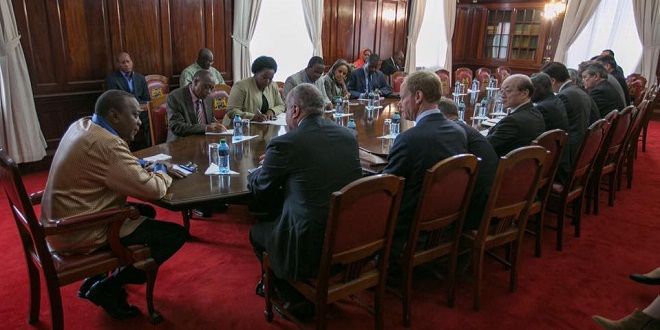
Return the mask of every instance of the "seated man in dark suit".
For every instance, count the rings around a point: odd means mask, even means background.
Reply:
[[[402,85],[400,94],[401,98],[398,105],[403,117],[408,120],[416,121],[416,125],[400,134],[395,140],[388,156],[388,164],[382,172],[404,177],[405,183],[402,200],[394,233],[390,256],[390,260],[396,261],[403,249],[410,230],[410,225],[414,216],[426,171],[432,167],[438,162],[455,155],[467,152],[467,141],[465,131],[456,123],[447,119],[438,108],[437,103],[441,97],[441,82],[435,73],[427,71],[417,71],[406,77]]]
[[[372,54],[369,58],[367,64],[361,68],[352,71],[350,74],[347,88],[353,99],[358,98],[367,98],[370,91],[379,90],[381,96],[386,96],[392,94],[392,88],[386,81],[383,73],[377,70],[379,58],[378,54]]]
[[[543,117],[539,111],[535,109],[531,101],[531,97],[533,93],[533,85],[530,78],[521,74],[515,74],[508,77],[501,86],[503,107],[510,108],[508,115],[500,120],[488,133],[487,138],[493,146],[495,150],[500,157],[517,148],[528,145],[537,137],[545,131],[545,125]]]
[[[544,73],[535,73],[530,77],[534,86],[534,92],[531,99],[535,104],[535,108],[541,113],[544,119],[546,131],[556,129],[560,129],[569,134],[569,127],[567,115],[565,107],[562,101],[553,93],[552,86],[552,82],[550,76]],[[555,180],[563,184],[567,178],[570,168],[570,155],[569,148],[564,148],[558,171]]]
[[[588,65],[582,74],[583,82],[584,86],[588,93],[597,105],[601,118],[604,118],[607,114],[613,110],[622,110],[625,106],[623,102],[614,88],[607,80],[608,73],[602,65],[598,63],[593,63]]]
[[[600,55],[595,61],[602,64],[609,74],[615,78],[621,87],[623,92],[625,101],[625,105],[631,104],[631,98],[626,79],[622,74],[622,73],[616,70],[618,66],[613,56],[607,55]]]
[[[404,56],[403,52],[399,50],[395,52],[393,56],[383,61],[381,65],[381,72],[386,75],[392,75],[394,72],[403,71],[404,65]]]
[[[313,305],[284,279],[302,280],[317,277],[330,204],[331,194],[363,176],[359,160],[357,138],[355,133],[324,118],[323,113],[325,105],[320,91],[312,84],[304,83],[295,87],[288,93],[286,101],[286,121],[289,132],[271,140],[267,147],[262,166],[248,176],[248,187],[257,201],[284,198],[281,214],[275,221],[255,223],[250,232],[250,241],[260,261],[264,252],[267,252],[275,277],[274,283],[285,309],[302,318],[311,316]],[[258,295],[263,295],[263,286],[260,282],[256,289]]]
[[[133,62],[129,54],[125,52],[120,52],[116,58],[116,66],[117,70],[107,76],[105,80],[105,84],[106,90],[121,90],[132,94],[140,104],[146,104],[151,100],[145,76],[133,70]],[[150,143],[150,136],[148,115],[146,111],[140,112],[141,128],[145,135],[148,147]]]
[[[215,85],[210,72],[205,70],[200,70],[195,73],[192,84],[176,89],[168,95],[166,104],[168,116],[168,133],[167,142],[173,141],[181,137],[198,134],[205,134],[205,132],[221,132],[226,131],[226,128],[216,121],[213,115],[213,101],[209,94]]]
[[[609,49],[606,49],[601,52],[601,56],[611,56],[613,59],[615,56],[613,50]],[[614,72],[615,71],[622,76],[626,77],[625,76],[623,69],[618,65],[617,64],[615,68]]]
[[[447,119],[456,122],[465,131],[467,139],[467,151],[480,159],[479,171],[466,217],[463,230],[474,230],[478,229],[488,197],[489,191],[496,172],[499,159],[494,149],[487,139],[478,131],[462,121],[458,120],[458,108],[456,104],[453,100],[443,97],[438,103],[439,110],[445,115]]]

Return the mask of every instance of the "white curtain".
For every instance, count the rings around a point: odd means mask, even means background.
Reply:
[[[233,38],[233,80],[237,81],[251,76],[250,66],[251,66],[250,42],[253,37],[259,14],[262,0],[253,0],[249,1],[241,0],[234,0],[234,22],[232,40]]]
[[[411,6],[411,17],[409,17],[409,31],[405,67],[408,73],[416,72],[416,44],[421,28],[424,17],[424,13],[426,5],[426,0],[413,0]]]
[[[445,59],[444,69],[449,70],[447,71],[452,72],[452,62],[453,58],[452,53],[452,42],[455,24],[456,12],[456,1],[444,1],[444,19],[445,29],[447,44],[447,51]]]
[[[322,30],[323,12],[324,0],[302,0],[302,5],[307,31],[310,39],[313,45],[313,55],[323,57],[322,46]]]
[[[560,35],[554,57],[554,61],[564,63],[566,59],[568,50],[569,48],[577,38],[588,23],[596,10],[601,0],[570,0],[568,3],[564,18]]]
[[[0,125],[0,146],[18,163],[31,162],[41,160],[46,154],[45,149],[47,145],[40,128],[33,97],[31,85],[26,63],[19,36],[11,0],[0,0],[0,108],[1,112]]]
[[[634,16],[638,34],[643,46],[642,57],[635,72],[639,72],[645,77],[647,77],[649,86],[656,82],[656,76],[657,64],[660,53],[660,1],[654,0],[633,0],[633,6]]]

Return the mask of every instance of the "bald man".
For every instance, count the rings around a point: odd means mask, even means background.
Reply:
[[[193,78],[196,72],[200,70],[205,70],[210,72],[214,84],[225,84],[224,80],[220,72],[212,66],[214,57],[210,49],[206,48],[202,48],[199,52],[196,62],[192,64],[182,71],[180,78],[180,87],[186,86],[193,82]]]

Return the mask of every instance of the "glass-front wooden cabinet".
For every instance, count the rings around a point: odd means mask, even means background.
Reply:
[[[539,42],[542,22],[541,9],[522,9],[500,10],[495,9],[487,11],[487,21],[484,42],[483,57],[492,59],[520,61],[535,61],[538,50],[543,48]]]

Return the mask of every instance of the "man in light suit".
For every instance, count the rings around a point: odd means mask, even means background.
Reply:
[[[531,99],[534,89],[531,79],[527,76],[520,74],[515,74],[508,77],[501,86],[502,96],[502,102],[505,108],[510,108],[509,115],[501,119],[488,133],[487,138],[493,146],[496,152],[500,157],[517,148],[528,145],[537,137],[545,131],[545,123],[542,115],[532,104]]]
[[[392,57],[382,62],[381,67],[381,71],[386,75],[392,75],[394,72],[403,71],[404,63],[404,56],[403,52],[399,50],[400,51],[396,51]]]
[[[543,66],[541,71],[549,75],[551,79],[553,90],[564,104],[567,114],[569,126],[568,147],[570,153],[569,162],[572,165],[587,128],[592,122],[590,118],[592,112],[597,113],[598,109],[596,104],[586,92],[572,82],[569,75],[568,70],[562,63],[556,62],[550,62]]]
[[[251,228],[250,241],[259,259],[267,252],[275,277],[274,284],[286,310],[301,318],[310,317],[314,306],[283,279],[305,280],[317,276],[332,192],[337,191],[362,176],[356,133],[323,117],[324,102],[320,92],[314,85],[304,83],[289,91],[286,102],[286,121],[289,132],[271,140],[267,147],[262,166],[248,177],[248,187],[256,201],[270,201],[280,198],[284,199],[281,214],[275,221],[258,223]],[[263,286],[260,282],[256,291],[260,296],[263,292]]]
[[[455,155],[467,152],[467,140],[465,131],[456,123],[447,119],[438,108],[437,103],[441,97],[441,83],[437,75],[428,71],[418,71],[406,77],[402,85],[400,95],[399,108],[404,118],[411,121],[416,121],[416,125],[400,134],[395,140],[388,156],[388,164],[382,172],[404,177],[405,181],[404,191],[395,229],[389,260],[396,261],[403,249],[410,230],[410,225],[416,209],[426,171],[438,162]]]
[[[324,100],[326,110],[327,109],[333,109],[332,99],[331,101],[326,94],[324,85],[323,84],[323,80],[320,79],[324,72],[325,68],[325,64],[322,58],[318,56],[313,56],[309,61],[306,68],[288,77],[285,82],[282,93],[282,98],[286,99],[287,94],[296,86],[303,83],[307,83],[314,84],[320,91]]]
[[[173,141],[181,137],[199,134],[205,134],[205,132],[221,132],[226,131],[225,127],[215,121],[213,114],[213,100],[209,95],[214,86],[214,82],[209,72],[205,70],[200,70],[195,73],[192,84],[177,89],[169,94],[167,98],[168,128],[168,133],[167,142]]]
[[[378,54],[372,54],[369,58],[367,64],[361,68],[352,71],[350,74],[347,88],[353,99],[357,98],[361,98],[363,99],[368,97],[368,93],[377,89],[379,90],[381,96],[386,96],[392,94],[392,88],[386,81],[383,73],[377,70],[379,58]]]
[[[607,78],[609,74],[605,68],[599,63],[595,62],[588,65],[582,74],[583,84],[588,93],[597,105],[600,114],[600,118],[604,118],[608,113],[614,110],[618,110],[621,111],[625,106],[624,102],[618,95],[615,88],[608,82]]]

